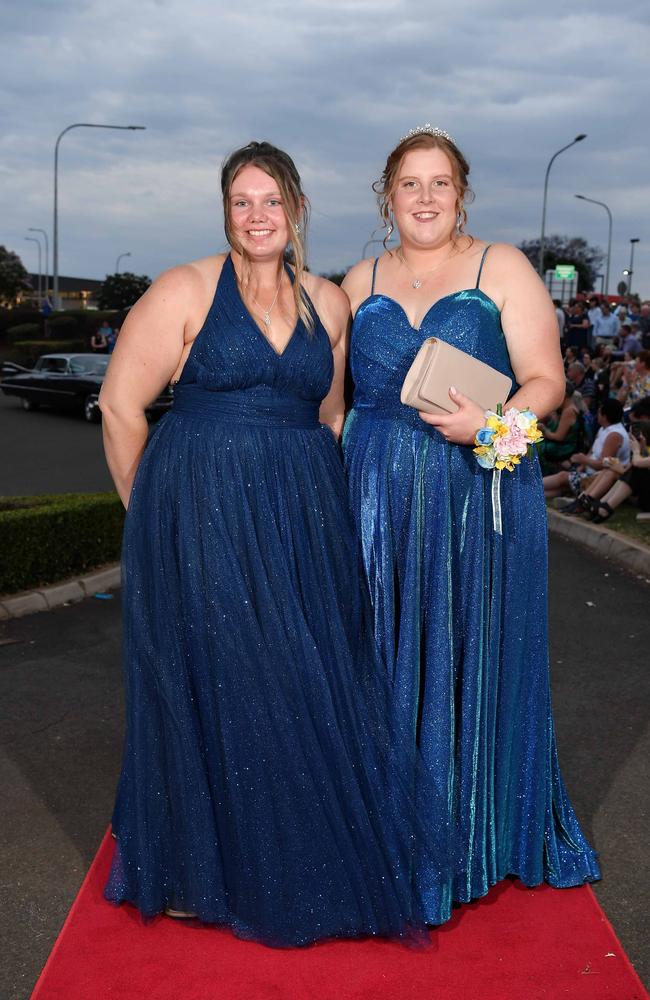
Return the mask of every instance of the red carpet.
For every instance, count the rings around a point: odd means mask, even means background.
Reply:
[[[191,926],[163,917],[145,926],[132,908],[116,908],[103,901],[102,892],[114,843],[107,834],[34,991],[32,1000],[313,1000],[606,1000],[641,1000],[648,997],[589,887],[558,891],[545,886],[532,890],[511,879],[494,888],[485,899],[458,909],[451,922],[433,934],[434,946],[425,952],[395,944],[374,941],[323,943],[307,949],[277,950],[237,940],[229,932]]]

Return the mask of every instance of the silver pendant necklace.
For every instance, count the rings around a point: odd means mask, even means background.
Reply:
[[[262,321],[269,330],[271,326],[271,313],[277,301],[282,282],[283,274],[281,273],[275,295],[269,307],[265,309],[258,301],[251,291],[251,297],[254,303],[255,303],[262,313]]]
[[[397,255],[399,259],[404,265],[409,272],[413,275],[413,279],[411,285],[414,289],[418,289],[422,286],[424,278],[427,277],[448,262],[454,254],[450,254],[436,266],[423,273],[422,277],[419,277],[410,266],[404,257],[401,247],[397,251]]]

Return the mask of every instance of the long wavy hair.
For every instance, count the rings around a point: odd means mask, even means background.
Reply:
[[[313,329],[313,317],[303,285],[303,276],[306,270],[306,230],[309,213],[309,202],[302,189],[301,179],[293,161],[288,154],[268,142],[252,141],[245,146],[236,150],[227,157],[222,166],[221,179],[224,212],[225,234],[229,244],[242,256],[243,266],[241,280],[245,289],[250,279],[250,258],[234,234],[230,206],[230,194],[234,180],[242,168],[249,165],[257,166],[275,181],[281,194],[286,219],[291,238],[289,255],[295,270],[295,280],[293,284],[293,294],[298,315],[309,330]]]
[[[473,200],[474,195],[468,180],[470,169],[469,162],[453,141],[442,136],[421,133],[402,140],[389,154],[381,178],[372,185],[373,191],[377,194],[380,215],[386,234],[383,241],[385,249],[393,228],[392,216],[390,207],[391,199],[396,187],[402,162],[407,153],[420,149],[441,149],[449,158],[452,169],[452,180],[457,193],[456,210],[459,220],[457,235],[464,234],[464,228],[467,222],[467,212],[465,206]]]

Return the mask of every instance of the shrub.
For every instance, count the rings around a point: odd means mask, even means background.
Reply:
[[[52,353],[84,352],[85,348],[84,342],[78,339],[73,340],[38,340],[18,341],[13,345],[17,358],[12,356],[12,360],[22,360],[26,363],[34,364],[40,355]]]
[[[96,493],[92,494],[66,494],[0,498],[0,550],[4,554],[0,566],[0,594],[7,594],[55,582],[118,559],[120,552],[124,510],[117,493]]]
[[[15,344],[16,341],[23,341],[28,339],[37,338],[41,335],[41,326],[37,323],[22,323],[8,328],[6,332],[7,334],[7,340],[9,344]]]

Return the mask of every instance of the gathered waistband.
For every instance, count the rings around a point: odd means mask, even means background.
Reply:
[[[366,402],[353,404],[353,412],[358,414],[371,416],[378,419],[391,420],[399,420],[407,423],[422,430],[431,429],[429,425],[425,424],[420,418],[417,410],[398,401],[378,401],[371,403]]]
[[[319,403],[275,391],[260,393],[256,388],[236,390],[212,390],[193,384],[180,384],[174,387],[172,413],[200,417],[221,422],[241,424],[249,426],[303,429],[314,429],[319,427]]]

